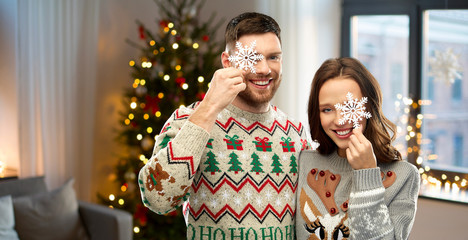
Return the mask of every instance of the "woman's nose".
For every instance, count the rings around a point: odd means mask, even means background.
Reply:
[[[333,121],[335,125],[340,126],[343,124],[340,124],[340,120],[342,115],[341,114],[341,110],[336,110],[335,113],[334,119]]]

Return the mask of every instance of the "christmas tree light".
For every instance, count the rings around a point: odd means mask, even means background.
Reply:
[[[125,109],[121,114],[121,129],[118,133],[118,141],[126,147],[128,154],[118,159],[113,177],[119,187],[116,191],[105,196],[98,194],[100,201],[112,208],[123,209],[132,213],[134,218],[134,239],[186,239],[186,226],[180,210],[161,216],[148,210],[142,203],[137,182],[137,176],[141,168],[151,157],[155,139],[174,110],[181,106],[185,106],[197,101],[202,100],[209,86],[207,79],[211,79],[215,71],[220,68],[219,56],[223,49],[223,41],[214,41],[216,32],[222,21],[216,23],[214,14],[204,23],[200,20],[198,14],[203,4],[201,0],[181,1],[155,0],[160,10],[158,14],[159,28],[154,31],[145,27],[143,23],[137,21],[137,26],[139,42],[128,41],[130,44],[141,50],[141,55],[129,61],[128,65],[132,70],[131,79],[123,97],[123,104]]]

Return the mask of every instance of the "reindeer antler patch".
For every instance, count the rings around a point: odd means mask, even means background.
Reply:
[[[307,178],[307,182],[310,188],[314,190],[321,200],[324,205],[331,216],[338,214],[339,210],[335,202],[334,198],[334,194],[337,186],[340,181],[341,177],[339,174],[334,174],[327,170],[323,171],[323,170],[319,171],[315,168],[308,173]]]

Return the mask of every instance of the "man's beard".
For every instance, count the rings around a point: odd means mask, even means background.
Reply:
[[[238,97],[244,102],[251,106],[255,106],[262,105],[266,103],[269,103],[274,96],[281,82],[281,76],[277,77],[279,78],[273,78],[271,83],[270,84],[269,89],[260,92],[259,94],[258,91],[254,91],[247,85],[248,87],[243,91],[238,94]]]

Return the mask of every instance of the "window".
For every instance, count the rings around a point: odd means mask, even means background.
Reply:
[[[383,110],[386,117],[397,124],[397,136],[395,145],[405,159],[407,145],[405,140],[407,120],[407,109],[404,102],[407,98],[408,74],[409,25],[409,18],[405,15],[368,15],[366,16],[353,16],[351,23],[351,45],[352,43],[351,51],[352,57],[359,59],[378,80],[385,100],[383,103]],[[398,49],[397,53],[394,49]]]
[[[398,127],[396,146],[407,160],[418,167],[422,178],[422,195],[455,201],[468,202],[465,192],[468,184],[468,121],[468,50],[468,2],[460,0],[441,1],[433,0],[343,0],[341,55],[355,57],[364,63],[381,84],[384,98],[384,112]]]

